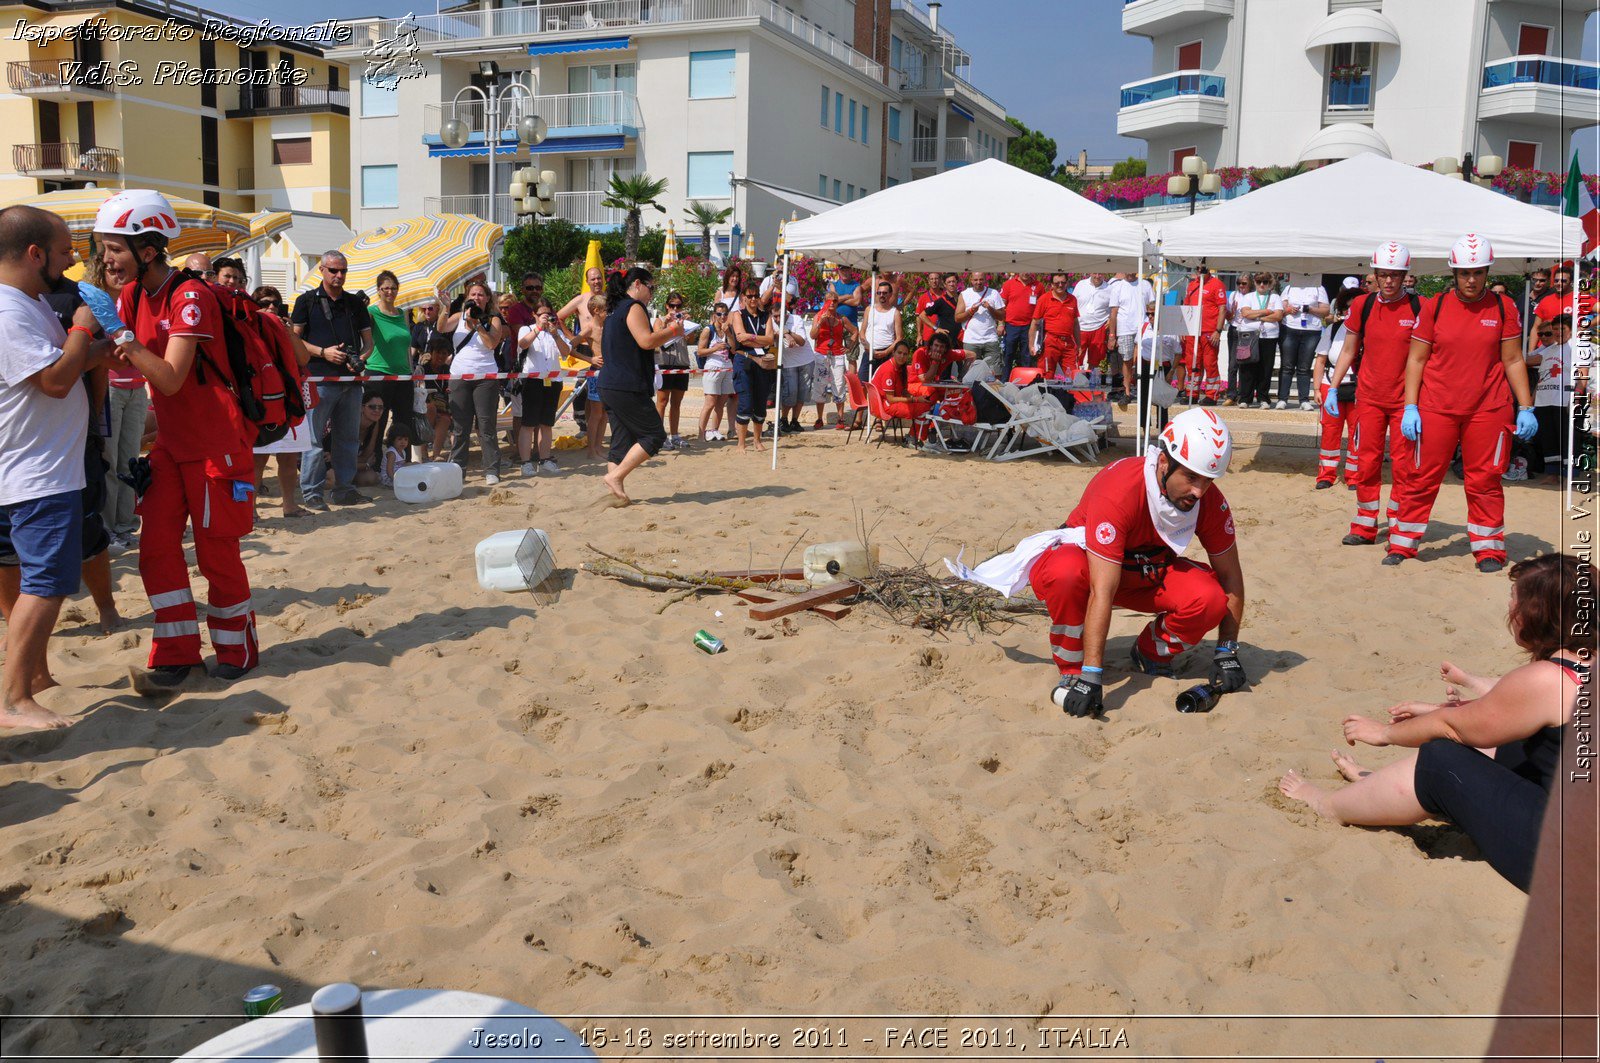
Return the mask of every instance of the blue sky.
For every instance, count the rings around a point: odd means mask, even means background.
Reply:
[[[1121,33],[1121,4],[1115,0],[944,0],[941,19],[973,57],[972,81],[1007,107],[1009,114],[1056,139],[1062,160],[1074,160],[1081,148],[1093,159],[1118,159],[1144,155],[1144,142],[1119,137],[1115,131],[1119,85],[1149,75],[1151,46],[1147,40]],[[251,21],[265,18],[276,23],[313,22],[328,15],[327,0],[222,0],[216,7]],[[432,13],[434,0],[347,0],[339,5],[340,15],[368,14],[398,16],[407,12]],[[1577,138],[1587,173],[1600,170],[1593,128]],[[1586,30],[1582,58],[1593,59],[1599,54],[1600,18],[1591,18]]]

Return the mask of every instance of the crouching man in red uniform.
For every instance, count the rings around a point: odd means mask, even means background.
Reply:
[[[240,539],[253,528],[253,434],[224,375],[228,362],[220,307],[206,284],[180,276],[166,261],[166,245],[179,231],[175,213],[162,195],[150,190],[131,190],[114,195],[101,206],[94,228],[108,276],[122,284],[118,313],[134,333],[119,343],[119,354],[153,384],[157,434],[149,459],[149,480],[137,510],[143,519],[138,568],[156,617],[147,670],[133,672],[134,687],[143,696],[170,696],[204,676],[197,613],[183,547],[185,528],[192,524],[196,561],[208,584],[206,616],[219,679],[237,679],[260,663],[250,586],[240,552]]]
[[[1052,700],[1071,716],[1099,716],[1106,640],[1113,606],[1156,615],[1139,636],[1130,656],[1135,670],[1172,678],[1174,658],[1216,629],[1219,635],[1211,672],[1212,685],[1223,693],[1243,689],[1248,683],[1236,652],[1245,603],[1244,583],[1230,507],[1213,482],[1226,473],[1231,456],[1231,437],[1225,424],[1209,409],[1190,409],[1172,420],[1144,459],[1132,456],[1113,463],[1093,477],[1065,524],[1068,539],[1048,549],[1033,565],[1028,581],[1048,608],[1052,623],[1050,643],[1061,677]],[[1179,557],[1195,536],[1208,553],[1209,565]]]

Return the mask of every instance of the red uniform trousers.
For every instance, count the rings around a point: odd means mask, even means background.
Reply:
[[[927,402],[913,401],[886,403],[885,410],[891,417],[904,419],[908,422],[910,435],[913,440],[920,442],[926,439],[930,426],[925,416],[934,404]]]
[[[1390,451],[1392,483],[1387,513],[1391,534],[1395,531],[1400,501],[1415,470],[1416,458],[1413,446],[1402,434],[1400,428],[1403,406],[1386,406],[1364,400],[1355,406],[1353,451],[1355,455],[1356,469],[1353,481],[1347,469],[1346,482],[1355,484],[1357,509],[1349,532],[1371,542],[1376,542],[1382,483],[1382,471],[1386,439]]]
[[[1185,364],[1187,370],[1186,385],[1180,389],[1192,393],[1202,393],[1209,398],[1218,399],[1224,394],[1225,382],[1220,374],[1219,347],[1214,339],[1215,333],[1209,332],[1197,337],[1185,337]]]
[[[1057,335],[1045,332],[1039,366],[1047,377],[1054,377],[1060,372],[1070,376],[1075,373],[1081,357],[1079,348],[1070,335]]]
[[[1418,545],[1425,535],[1433,504],[1459,442],[1462,452],[1467,500],[1468,535],[1474,560],[1492,559],[1504,563],[1507,559],[1504,530],[1504,496],[1502,478],[1510,459],[1512,414],[1510,405],[1456,416],[1425,409],[1421,409],[1422,431],[1414,460],[1415,470],[1400,498],[1396,522],[1391,524],[1388,551],[1415,558]]]
[[[1330,417],[1324,407],[1320,411],[1321,435],[1320,439],[1317,481],[1332,484],[1337,480],[1341,447],[1347,428],[1350,435],[1348,444],[1344,446],[1345,454],[1344,470],[1346,483],[1352,483],[1357,467],[1357,449],[1354,436],[1358,404],[1354,401],[1347,404],[1340,402],[1340,416]],[[1318,384],[1319,402],[1325,403],[1328,391],[1327,384]]]
[[[1136,571],[1124,570],[1113,604],[1117,607],[1156,615],[1138,637],[1138,650],[1149,660],[1168,663],[1178,654],[1197,644],[1219,625],[1227,611],[1226,595],[1210,566],[1180,558],[1167,569],[1163,580],[1151,579]],[[1083,664],[1083,633],[1090,589],[1088,552],[1080,547],[1066,544],[1053,547],[1036,562],[1030,573],[1030,583],[1038,598],[1046,603],[1052,622],[1050,642],[1055,662],[1063,676],[1080,674]]]
[[[139,572],[155,614],[155,630],[148,662],[150,667],[201,664],[201,650],[196,611],[183,544],[184,528],[192,522],[196,561],[208,584],[207,626],[218,663],[250,668],[260,663],[251,593],[240,551],[240,538],[253,528],[253,493],[245,492],[240,502],[234,499],[234,480],[208,473],[207,461],[177,463],[166,450],[156,447],[150,454],[152,481],[137,508],[142,520],[139,555]],[[240,477],[253,477],[253,469],[239,469]]]
[[[1107,351],[1107,335],[1108,323],[1095,330],[1084,329],[1080,331],[1081,350],[1079,368],[1086,369],[1093,369],[1106,359]]]

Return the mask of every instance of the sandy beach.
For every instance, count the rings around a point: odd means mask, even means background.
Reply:
[[[632,477],[633,508],[597,511],[601,467],[562,451],[563,474],[485,488],[475,468],[461,500],[417,509],[392,500],[286,523],[272,499],[247,546],[264,666],[232,689],[155,707],[130,695],[125,669],[143,660],[152,621],[131,554],[113,562],[127,629],[99,638],[87,598],[68,603],[51,654],[61,687],[42,700],[82,719],[68,732],[0,737],[0,1014],[236,1014],[245,989],[273,981],[297,1004],[324,982],[475,989],[560,1015],[990,1013],[1076,1026],[1080,1016],[1143,1014],[1474,1014],[1496,1010],[1525,901],[1447,827],[1370,831],[1327,825],[1277,795],[1275,781],[1290,766],[1328,783],[1341,717],[1440,694],[1439,660],[1497,674],[1517,659],[1504,625],[1507,579],[1472,571],[1460,482],[1447,479],[1420,562],[1381,569],[1379,548],[1342,548],[1354,495],[1313,489],[1309,472],[1242,451],[1223,486],[1235,510],[1250,599],[1241,655],[1255,686],[1203,717],[1175,713],[1173,695],[1206,673],[1202,655],[1186,657],[1185,683],[1129,676],[1122,666],[1142,619],[1114,617],[1105,722],[1069,720],[1046,700],[1055,679],[1041,616],[989,635],[929,636],[862,606],[837,623],[812,614],[758,624],[730,597],[681,600],[577,572],[553,604],[478,588],[473,544],[499,529],[542,527],[569,574],[597,548],[685,571],[797,563],[805,544],[850,538],[860,516],[889,565],[980,557],[1062,521],[1094,469],[1034,459],[1001,466],[852,444],[832,430],[786,440],[779,470],[724,443],[660,457]],[[9,1053],[177,1055],[229,1025],[221,1019],[8,1020]],[[1135,1054],[1333,1050],[1293,1020],[1128,1026]],[[1513,560],[1550,549],[1560,521],[1554,488],[1507,487],[1508,548]],[[1405,1034],[1420,1052],[1477,1051],[1488,1024],[1468,1021]],[[690,644],[701,627],[727,639],[728,652],[710,658]],[[1374,1024],[1346,1024],[1348,1051],[1363,1052]],[[1370,767],[1405,751],[1359,749]]]

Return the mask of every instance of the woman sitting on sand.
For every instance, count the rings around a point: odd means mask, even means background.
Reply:
[[[1356,714],[1345,718],[1342,731],[1348,744],[1419,746],[1417,753],[1372,772],[1337,751],[1331,755],[1339,771],[1352,785],[1329,792],[1290,770],[1278,784],[1282,794],[1307,804],[1320,815],[1349,825],[1404,826],[1432,818],[1452,821],[1472,839],[1494,869],[1525,892],[1529,888],[1544,808],[1557,773],[1561,741],[1595,648],[1593,631],[1575,635],[1573,617],[1594,616],[1595,595],[1575,556],[1548,553],[1510,568],[1512,587],[1507,622],[1516,644],[1528,653],[1530,661],[1496,681],[1473,676],[1446,662],[1440,670],[1445,682],[1477,696],[1463,701],[1454,691],[1443,705],[1407,701],[1388,710],[1392,721],[1384,724]]]

